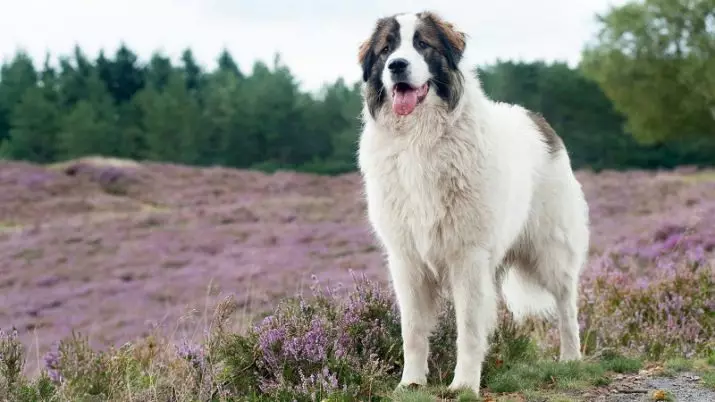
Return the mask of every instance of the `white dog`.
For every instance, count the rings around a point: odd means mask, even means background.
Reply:
[[[577,305],[579,275],[589,250],[588,208],[580,185],[574,175],[563,142],[542,117],[519,106],[495,102],[485,97],[477,78],[460,64],[465,47],[465,35],[431,11],[380,18],[371,36],[360,48],[359,60],[363,70],[363,126],[358,157],[367,200],[369,220],[386,253],[388,266],[401,314],[404,366],[400,386],[425,384],[428,372],[428,337],[437,323],[438,296],[444,290],[449,291],[455,308],[457,325],[457,361],[450,389],[469,388],[479,394],[482,364],[488,349],[488,337],[497,322],[498,288],[502,290],[507,305],[518,319],[526,313],[557,312],[561,360],[581,359]]]

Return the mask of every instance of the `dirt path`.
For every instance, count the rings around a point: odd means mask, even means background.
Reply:
[[[700,376],[692,372],[681,372],[672,377],[659,376],[651,377],[639,375],[619,376],[608,389],[607,394],[585,396],[584,400],[590,401],[625,402],[638,402],[659,400],[654,397],[654,391],[662,390],[671,395],[674,401],[691,402],[715,402],[715,390],[705,387],[702,383]]]

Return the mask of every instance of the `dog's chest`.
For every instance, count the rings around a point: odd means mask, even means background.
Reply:
[[[428,259],[438,241],[439,228],[448,211],[445,202],[443,183],[449,173],[435,151],[408,147],[398,149],[385,149],[373,155],[377,158],[369,163],[374,170],[367,177],[366,184],[371,220],[382,237],[389,242],[397,242],[399,247],[414,247],[416,252],[424,259]]]

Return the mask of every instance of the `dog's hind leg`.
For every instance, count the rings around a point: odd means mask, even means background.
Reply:
[[[388,255],[388,264],[400,313],[404,363],[403,373],[398,388],[412,384],[425,385],[427,381],[428,369],[429,337],[437,322],[438,314],[438,288],[435,280],[422,262],[417,259],[393,253]]]
[[[564,361],[581,359],[578,315],[578,291],[579,273],[584,262],[582,257],[571,248],[568,242],[560,242],[552,241],[538,248],[535,269],[534,273],[539,284],[552,294],[556,303],[556,311],[558,319],[558,327],[560,335],[560,360]]]

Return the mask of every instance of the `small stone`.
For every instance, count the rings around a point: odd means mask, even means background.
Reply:
[[[667,399],[667,395],[665,391],[663,390],[655,390],[653,394],[653,400],[659,401],[663,401]]]

